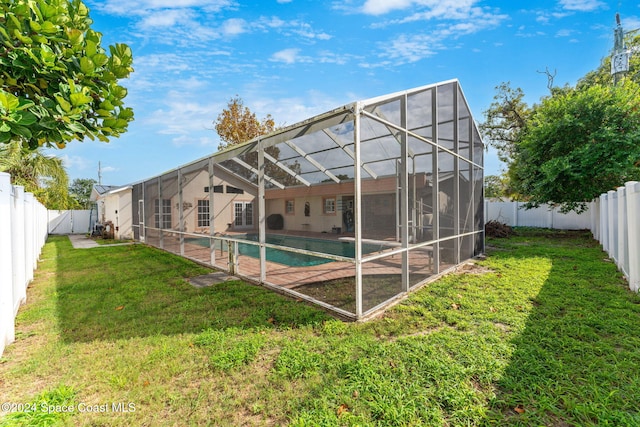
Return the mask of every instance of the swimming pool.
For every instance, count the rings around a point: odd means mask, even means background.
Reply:
[[[355,241],[349,241],[322,239],[274,234],[267,234],[264,241],[270,244],[306,250],[351,258],[355,258]],[[313,266],[333,262],[331,259],[271,248],[266,248],[266,260],[290,266]],[[239,243],[238,250],[240,254],[259,259],[259,246],[255,245]],[[385,249],[377,244],[362,243],[362,249],[363,255]],[[209,238],[187,238],[186,241],[209,248]],[[234,235],[233,238],[257,242],[258,234],[247,234],[245,235]],[[216,243],[216,248],[221,249],[219,239]]]

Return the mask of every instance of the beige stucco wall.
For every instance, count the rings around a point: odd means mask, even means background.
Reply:
[[[298,197],[291,199],[287,198],[283,199],[274,199],[266,200],[266,210],[267,216],[274,214],[279,214],[283,216],[285,229],[292,230],[323,232],[331,232],[333,227],[343,227],[342,222],[342,196],[336,196],[336,212],[332,214],[327,214],[323,213],[324,196],[311,196],[307,197]],[[291,214],[285,214],[285,200],[294,200],[295,213]],[[309,216],[305,216],[305,203],[309,202]]]
[[[104,213],[104,219],[113,223],[115,228],[113,236],[117,239],[129,239],[133,238],[132,219],[132,193],[130,188],[118,191],[114,193],[107,193],[98,203],[102,208],[101,214]]]
[[[257,225],[257,208],[256,204],[257,190],[241,179],[225,174],[224,180],[221,176],[214,176],[214,186],[223,185],[225,192],[221,193],[213,193],[213,202],[215,233],[222,233],[232,231],[244,231],[234,226],[234,202],[253,202],[253,223]],[[183,190],[182,198],[185,232],[209,233],[209,227],[198,227],[197,214],[198,200],[209,199],[209,192],[205,192],[205,187],[209,187],[209,177],[208,172],[203,170],[187,183]],[[172,225],[177,228],[179,224],[179,195],[172,197]],[[244,194],[234,194],[226,193],[227,185],[244,189]]]

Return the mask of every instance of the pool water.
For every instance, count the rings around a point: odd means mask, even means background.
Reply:
[[[265,239],[266,243],[300,249],[340,256],[351,258],[355,258],[355,242],[338,240],[319,239],[273,234],[268,234]],[[266,248],[266,260],[294,267],[299,266],[311,266],[324,264],[334,261],[330,259],[310,255],[291,252],[272,248]],[[257,245],[245,244],[239,243],[238,250],[240,254],[255,258],[259,258],[259,248]],[[380,245],[362,243],[362,250],[363,254],[375,252],[382,249]],[[204,238],[186,239],[190,242],[207,247],[209,246],[209,238]],[[234,237],[256,242],[258,241],[258,234],[248,234]],[[220,241],[216,241],[216,245],[220,245]]]

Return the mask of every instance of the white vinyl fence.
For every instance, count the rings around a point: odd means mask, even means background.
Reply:
[[[524,210],[524,202],[498,202],[485,200],[485,221],[497,220],[502,223],[513,227],[522,226],[567,230],[576,229],[592,229],[594,211],[591,205],[585,212],[578,214],[574,212],[570,212],[566,214],[560,212],[559,208],[554,208],[544,205],[534,209]]]
[[[625,186],[601,195],[594,204],[599,215],[598,221],[591,227],[594,237],[602,244],[603,248],[610,256],[627,279],[631,290],[638,292],[640,288],[640,182],[627,182]]]
[[[26,301],[26,288],[33,278],[34,272],[39,255],[47,237],[47,209],[35,199],[31,193],[25,193],[23,187],[10,185],[10,174],[0,172],[0,357],[6,346],[15,340],[15,317],[21,304]]]
[[[589,208],[582,215],[571,212],[563,215],[559,210],[544,206],[534,209],[527,210],[523,209],[524,203],[516,202],[503,202],[485,201],[485,221],[495,220],[511,226],[526,226],[559,229],[589,229],[628,280],[629,288],[637,293],[640,289],[640,182],[627,182],[625,186],[604,194],[589,204]]]
[[[48,210],[48,233],[55,235],[82,234],[90,233],[94,222],[97,217],[97,212],[88,210],[64,210],[60,211],[56,210]],[[94,218],[91,217],[93,213]]]

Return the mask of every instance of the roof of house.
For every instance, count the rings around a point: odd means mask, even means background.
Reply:
[[[124,190],[128,188],[132,188],[130,185],[120,186],[103,185],[99,184],[94,184],[91,195],[90,200],[92,201],[96,201],[102,196]]]

